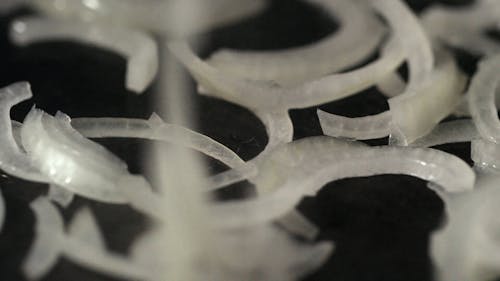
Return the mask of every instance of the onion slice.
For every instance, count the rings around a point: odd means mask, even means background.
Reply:
[[[51,270],[55,265],[64,246],[64,225],[62,217],[56,208],[46,198],[40,197],[32,202],[30,206],[35,215],[36,221],[34,240],[27,257],[22,264],[22,270],[25,276],[30,280],[38,280]]]
[[[458,120],[450,121],[438,124],[430,133],[423,137],[418,139],[409,145],[415,147],[429,147],[449,143],[465,142],[469,142],[479,137],[477,131],[473,122],[469,119],[465,119],[463,120]]]
[[[440,186],[447,192],[460,192],[472,189],[474,184],[475,176],[471,168],[462,160],[452,155],[437,150],[431,149],[396,147],[367,147],[354,142],[346,142],[327,137],[310,137],[287,144],[276,149],[264,159],[260,159],[260,163],[256,163],[259,169],[259,174],[252,180],[257,186],[261,194],[258,198],[221,204],[213,208],[221,222],[228,225],[242,225],[265,221],[282,216],[293,208],[304,195],[313,195],[328,182],[342,178],[368,176],[382,174],[405,174],[410,175],[434,182]]]
[[[276,82],[243,79],[228,73],[224,73],[208,64],[197,57],[186,42],[178,41],[169,42],[169,48],[179,59],[205,90],[205,94],[223,99],[257,111],[268,111],[273,112],[296,108],[305,108],[343,98],[370,87],[385,77],[396,68],[404,60],[404,55],[398,45],[397,40],[393,40],[386,46],[380,59],[358,70],[340,74],[334,74],[295,86],[280,87]]]
[[[74,198],[74,193],[64,188],[54,184],[50,184],[47,196],[50,201],[58,204],[62,207],[66,208],[70,205]]]
[[[29,83],[25,82],[18,82],[0,90],[0,112],[2,119],[0,122],[0,130],[3,134],[0,134],[0,141],[2,144],[0,150],[0,169],[1,169],[8,174],[26,180],[38,182],[47,182],[47,177],[41,174],[37,167],[34,166],[31,160],[21,149],[16,142],[13,133],[10,115],[10,111],[11,107],[19,103],[32,97],[32,95]]]
[[[455,280],[491,280],[497,278],[499,274],[500,258],[498,240],[498,200],[499,195],[498,188],[498,176],[481,178],[474,191],[449,198],[446,203],[447,218],[445,227],[432,234],[430,251],[431,257],[436,267],[436,280],[442,281]]]
[[[158,1],[154,0],[145,0],[141,1],[131,0],[101,0],[97,1],[79,0],[33,0],[32,4],[38,9],[52,17],[93,22],[98,21],[149,29],[160,33],[177,34],[181,28],[187,35],[193,33],[207,31],[214,28],[220,27],[256,14],[266,8],[266,0],[191,0],[187,1],[181,0]],[[187,20],[179,17],[185,13],[177,13],[183,4],[190,5],[203,5],[206,9],[196,15],[196,20]],[[188,26],[178,27],[182,23]],[[210,2],[205,4],[199,2]]]
[[[274,51],[241,51],[224,49],[216,52],[207,60],[209,64],[223,72],[232,74],[236,76],[257,80],[270,80],[282,85],[300,84],[312,79],[336,72],[358,63],[372,53],[380,43],[384,34],[384,29],[381,23],[363,2],[355,0],[308,0],[309,3],[323,8],[340,22],[340,30],[310,45],[282,50]]]
[[[452,7],[440,5],[435,5],[424,11],[421,16],[421,20],[430,35],[444,42],[449,45],[456,47],[481,55],[494,55],[500,51],[500,44],[485,34],[485,29],[494,27],[498,30],[498,19],[500,16],[500,5],[499,1],[479,0],[474,2],[466,7]]]
[[[486,59],[480,62],[478,69],[472,80],[467,94],[471,116],[480,135],[486,140],[497,143],[500,143],[500,121],[497,114],[497,109],[495,102],[496,91],[500,80],[497,74],[500,67],[500,55],[498,55]]]
[[[47,19],[32,17],[17,19],[11,24],[10,34],[11,40],[15,43],[22,46],[38,42],[53,40],[71,40],[112,50],[123,56],[127,59],[126,88],[137,93],[142,93],[151,83],[156,75],[158,68],[158,51],[155,41],[146,33],[126,28],[112,26],[108,26],[96,23],[81,23],[69,21]]]
[[[212,139],[206,136],[183,127],[163,122],[158,116],[154,114],[150,120],[123,118],[75,118],[71,120],[71,125],[83,135],[90,138],[105,138],[110,137],[133,138],[137,138],[166,141],[178,144],[194,149],[222,162],[232,168],[238,168],[246,163],[235,153],[227,147]]]
[[[86,139],[71,128],[68,118],[59,114],[57,119],[34,108],[26,117],[21,132],[23,145],[32,160],[40,170],[50,181],[75,193],[96,200],[111,203],[124,203],[125,199],[116,185],[117,178],[128,174],[126,164],[103,147]]]

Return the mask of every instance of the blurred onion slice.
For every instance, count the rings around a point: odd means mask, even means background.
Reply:
[[[155,77],[158,69],[158,51],[155,41],[147,34],[143,32],[121,27],[109,26],[97,23],[87,23],[31,17],[15,19],[11,26],[10,33],[11,40],[15,43],[22,46],[39,42],[58,40],[66,40],[93,45],[112,50],[125,57],[127,61],[126,88],[137,93],[142,93],[151,83]]]

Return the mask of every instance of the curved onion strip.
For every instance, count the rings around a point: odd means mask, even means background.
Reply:
[[[304,195],[313,195],[328,182],[342,178],[368,176],[382,174],[406,174],[431,181],[441,186],[448,192],[460,192],[473,188],[475,176],[473,171],[467,164],[457,157],[437,150],[431,149],[400,147],[367,147],[355,142],[346,142],[328,137],[311,137],[280,146],[265,157],[255,161],[260,171],[251,181],[255,182],[261,195],[256,198],[217,204],[211,208],[217,225],[228,227],[237,227],[266,222],[279,218],[288,213],[300,200]],[[132,178],[121,178],[120,185],[130,198],[134,198],[135,207],[142,212],[161,219],[163,211],[161,200],[150,191],[136,187],[142,185]]]
[[[466,81],[465,76],[461,73],[452,56],[447,52],[441,50],[437,52],[439,60],[436,63],[435,69],[431,72],[429,77],[416,86],[411,90],[409,85],[410,93],[406,92],[399,96],[392,98],[388,101],[393,120],[391,124],[391,137],[390,142],[399,144],[406,145],[423,136],[430,132],[437,123],[441,120],[453,112],[461,100]]]
[[[475,126],[471,120],[467,119],[468,120],[457,120],[441,123],[436,126],[430,133],[423,137],[418,139],[408,146],[421,147],[429,147],[448,143],[465,142],[469,142],[474,139],[479,137]]]
[[[407,86],[405,81],[401,78],[397,72],[391,74],[384,79],[378,82],[377,87],[378,90],[385,96],[389,98],[390,98],[394,97],[403,93],[406,87]]]
[[[495,104],[495,97],[499,82],[498,71],[500,67],[500,54],[480,62],[478,69],[471,82],[467,95],[469,103],[469,109],[473,120],[481,137],[489,141],[499,143],[500,141],[500,121],[497,114],[497,108]]]
[[[419,85],[420,81],[425,79],[433,68],[434,61],[431,43],[428,39],[418,20],[408,7],[400,0],[379,0],[375,1],[370,1],[371,5],[388,20],[396,35],[400,37],[401,43],[407,54],[409,67],[409,80],[407,88],[408,91]],[[413,95],[409,92],[405,95],[401,95],[400,98]]]
[[[494,55],[500,51],[500,44],[487,36],[484,31],[488,28],[497,26],[500,15],[500,3],[497,1],[474,1],[474,3],[465,7],[453,7],[437,5],[433,6],[426,10],[421,16],[421,20],[429,34],[445,42],[449,45],[460,48],[479,54]]]
[[[500,169],[500,145],[483,139],[474,139],[471,143],[471,157],[477,167],[484,171],[496,172],[497,174]]]
[[[86,139],[75,131],[70,129],[69,121],[65,122],[60,119],[53,118],[39,110],[33,109],[26,117],[21,132],[23,145],[31,158],[43,174],[47,176],[53,183],[63,187],[75,193],[95,200],[112,203],[124,203],[125,199],[116,185],[116,179],[128,173],[126,166],[123,162],[103,147]]]
[[[317,113],[323,133],[329,136],[351,138],[360,140],[380,138],[387,137],[390,133],[390,123],[392,120],[392,114],[388,111],[376,115],[356,118],[350,118],[328,113],[318,109]]]
[[[169,42],[169,49],[174,53],[206,91],[208,95],[216,97],[259,111],[269,111],[274,112],[294,108],[304,108],[343,98],[370,87],[385,77],[397,67],[403,60],[404,56],[397,43],[393,40],[386,46],[380,59],[360,69],[345,73],[326,76],[313,81],[304,83],[296,86],[282,87],[273,82],[261,80],[257,81],[239,78],[229,73],[223,73],[200,59],[196,56],[186,42]]]
[[[389,99],[390,110],[376,115],[353,118],[349,118],[328,113],[318,110],[318,116],[323,130],[326,135],[359,139],[369,139],[387,137],[390,133],[392,142],[406,145],[415,139],[425,135],[442,119],[452,112],[461,99],[462,90],[465,84],[465,80],[450,54],[445,53],[439,56],[440,60],[437,63],[436,69],[431,72],[433,75],[422,81],[420,85],[412,90],[412,95],[396,103],[392,102],[400,96]]]
[[[384,30],[380,22],[366,6],[367,5],[356,0],[308,0],[312,4],[319,5],[340,22],[341,26],[339,31],[315,43],[306,46],[276,51],[248,51],[226,50],[217,51],[206,62],[223,72],[230,73],[236,76],[257,80],[272,80],[281,85],[300,84],[311,79],[342,70],[361,61],[373,52],[382,39]]]
[[[75,118],[71,120],[71,125],[83,135],[90,138],[122,137],[125,138],[139,138],[172,142],[194,149],[222,162],[232,168],[236,168],[246,163],[235,153],[227,147],[208,137],[190,130],[183,127],[166,123],[160,120],[154,121],[153,119],[147,120],[123,118]]]
[[[11,26],[10,35],[11,39],[18,45],[26,45],[42,41],[53,40],[74,40],[78,42],[91,44],[114,51],[123,56],[127,59],[126,87],[130,90],[139,93],[143,92],[150,84],[156,75],[158,68],[158,52],[156,44],[152,38],[144,32],[118,27],[107,26],[94,23],[77,23],[70,21],[65,21],[28,17],[29,18],[16,19]]]
[[[260,155],[266,154],[267,152],[271,150],[278,145],[291,142],[293,139],[294,128],[288,112],[284,111],[285,112],[257,112],[256,114],[262,121],[265,126],[267,132],[268,138],[268,142],[264,150]]]
[[[474,192],[466,193],[451,197],[446,201],[446,210],[447,214],[446,225],[438,231],[432,234],[430,246],[430,255],[436,267],[436,280],[444,281],[451,280],[490,280],[498,277],[500,262],[499,247],[497,238],[498,228],[498,200],[499,196],[498,187],[498,176],[484,178],[478,182]]]
[[[62,207],[66,208],[70,205],[74,198],[74,193],[64,188],[54,184],[50,184],[49,186],[49,190],[47,196],[50,201],[58,204]]]
[[[5,214],[6,212],[4,199],[2,193],[0,189],[0,233],[2,230],[5,219]]]
[[[103,238],[92,214],[88,208],[82,208],[74,216],[68,228],[68,234],[65,240],[63,252],[64,256],[70,260],[78,264],[107,274],[115,277],[135,280],[139,279],[144,280],[152,280],[148,271],[132,262],[129,258],[126,258],[108,251],[106,249]]]
[[[40,197],[32,202],[30,206],[35,215],[36,221],[34,241],[25,260],[22,265],[22,270],[25,276],[31,280],[36,280],[41,278],[52,269],[55,265],[64,246],[63,244],[64,236],[64,225],[62,217],[54,205],[52,205],[46,198]]]
[[[6,173],[19,178],[31,181],[40,182],[46,182],[47,178],[39,172],[39,171],[33,164],[31,160],[20,148],[14,139],[11,121],[10,118],[10,111],[11,107],[19,103],[32,97],[32,95],[29,83],[25,82],[18,82],[0,90],[0,113],[2,117],[0,124],[0,143],[2,144],[0,147],[0,168]]]
[[[62,18],[74,20],[110,22],[119,25],[123,24],[137,27],[150,29],[158,32],[177,33],[181,22],[189,26],[180,27],[188,33],[207,31],[239,20],[256,14],[266,7],[266,0],[197,0],[187,1],[181,0],[167,1],[145,0],[140,1],[134,0],[101,0],[97,1],[79,0],[33,0],[33,5],[40,10],[49,15],[58,18]],[[174,14],[185,2],[189,5],[198,5],[203,4],[197,2],[209,2],[209,5],[204,5],[205,8],[202,13],[197,14],[196,20],[191,20],[179,19],[179,14],[184,15],[184,13]]]

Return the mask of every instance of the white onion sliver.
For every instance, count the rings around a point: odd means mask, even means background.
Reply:
[[[31,160],[21,149],[14,138],[10,116],[10,111],[11,107],[19,103],[32,97],[32,95],[29,83],[25,82],[18,82],[0,90],[0,112],[2,120],[0,122],[0,131],[2,132],[0,135],[0,169],[9,174],[26,180],[40,182],[46,182],[47,178],[39,172],[39,171],[33,164]]]
[[[145,0],[141,1],[131,0],[100,0],[96,2],[85,0],[33,0],[32,3],[36,8],[53,17],[66,19],[86,21],[98,21],[107,22],[119,25],[128,25],[140,28],[144,28],[163,33],[179,33],[179,29],[183,30],[187,33],[200,32],[205,31],[225,25],[256,14],[265,8],[267,4],[265,0],[210,0],[210,5],[204,5],[206,8],[203,14],[198,14],[194,22],[190,16],[179,20],[179,15],[184,15],[184,13],[178,13],[178,6],[182,5],[183,0],[167,1]],[[190,3],[187,5],[200,5],[208,0],[198,0],[194,1],[183,1]],[[180,22],[187,26],[179,27]]]
[[[480,62],[478,69],[472,80],[469,88],[467,94],[471,116],[481,137],[489,141],[499,143],[500,141],[500,121],[498,117],[495,101],[496,92],[500,79],[498,76],[498,69],[500,69],[500,55],[498,55],[486,59]]]
[[[229,225],[246,225],[270,220],[283,216],[295,206],[304,195],[313,195],[328,182],[341,178],[367,176],[382,174],[407,174],[437,183],[447,192],[460,192],[472,189],[474,184],[475,176],[471,168],[462,160],[452,155],[437,150],[431,149],[396,147],[366,147],[354,142],[345,142],[328,137],[312,137],[290,143],[282,146],[256,164],[260,172],[253,180],[261,195],[255,199],[229,202],[215,206],[214,211],[222,224]]]
[[[30,206],[35,215],[36,221],[34,240],[27,256],[22,265],[22,269],[25,276],[30,280],[36,280],[42,277],[54,267],[64,246],[64,225],[62,217],[56,208],[47,198],[40,197],[32,202]]]
[[[317,42],[305,46],[275,51],[248,51],[226,50],[217,51],[206,62],[223,72],[232,74],[236,76],[257,80],[269,80],[274,81],[281,85],[300,84],[311,79],[342,70],[359,62],[373,52],[383,37],[384,30],[380,22],[361,1],[354,0],[309,0],[310,4],[318,5],[334,16],[341,23],[340,30]]]
[[[482,0],[476,1],[466,7],[452,7],[440,5],[435,5],[425,10],[420,17],[429,35],[443,41],[447,44],[456,47],[481,55],[494,55],[500,51],[500,44],[485,34],[487,28],[497,27],[498,21],[500,14],[500,3],[497,1]]]
[[[475,164],[475,166],[483,171],[499,173],[500,169],[500,145],[483,139],[474,139],[471,143],[471,157]]]
[[[423,137],[418,139],[409,145],[415,147],[429,147],[448,143],[465,142],[469,142],[474,139],[479,137],[477,131],[473,122],[469,119],[462,120],[458,120],[450,121],[438,124],[430,133]]]
[[[74,193],[64,188],[54,184],[50,184],[47,196],[49,200],[60,205],[60,206],[65,208],[69,206],[73,200],[74,198]]]
[[[37,165],[42,173],[54,183],[75,193],[96,200],[112,203],[124,203],[125,199],[115,184],[118,178],[128,173],[126,165],[103,147],[84,138],[73,130],[69,130],[69,124],[46,114],[39,110],[33,109],[26,117],[21,132],[23,144],[30,157]]]
[[[392,114],[388,111],[376,115],[354,118],[350,118],[328,113],[318,109],[317,113],[323,133],[328,136],[349,138],[361,140],[369,139],[382,138],[388,136],[390,133],[390,123],[392,120]]]
[[[474,192],[466,193],[448,198],[446,204],[447,219],[444,227],[432,235],[430,246],[430,253],[432,260],[436,267],[436,280],[442,281],[457,280],[492,280],[500,274],[499,268],[500,260],[498,238],[498,201],[499,196],[498,187],[499,177],[483,177],[477,184]]]
[[[186,42],[171,42],[168,47],[174,53],[206,91],[212,96],[221,98],[257,111],[267,111],[274,112],[294,108],[304,108],[344,98],[375,84],[397,68],[405,57],[395,38],[387,44],[380,59],[360,69],[345,73],[326,76],[318,79],[295,86],[282,87],[271,81],[243,79],[227,73],[223,73],[200,59],[196,56]]]
[[[466,80],[464,76],[458,68],[451,54],[440,50],[438,52],[436,66],[427,78],[418,85],[412,88],[408,87],[409,91],[399,96],[392,98],[388,101],[393,120],[391,124],[391,143],[406,145],[423,136],[430,132],[440,121],[453,112],[461,100]]]
[[[407,85],[403,78],[399,76],[400,75],[396,72],[391,74],[384,79],[378,82],[377,87],[378,90],[385,96],[389,98],[390,98],[394,97],[403,93]]]
[[[314,240],[317,236],[319,232],[319,228],[315,225],[308,219],[298,211],[293,210],[287,214],[279,219],[276,223],[281,226],[286,230],[291,233],[298,235],[308,240]]]
[[[31,17],[17,19],[11,24],[10,37],[17,45],[25,45],[43,41],[54,40],[73,40],[78,42],[91,44],[114,51],[123,56],[127,59],[126,87],[130,90],[139,93],[143,92],[151,83],[156,75],[158,68],[158,52],[156,44],[149,34],[139,31],[118,27],[102,25],[97,23],[82,23],[67,21],[55,20]]]
[[[140,119],[116,118],[75,118],[71,120],[71,125],[83,135],[90,138],[120,137],[133,138],[139,138],[172,142],[194,149],[222,162],[232,168],[238,168],[246,163],[235,153],[225,146],[206,136],[177,125],[169,124],[157,119],[144,120]]]
[[[394,30],[394,34],[399,37],[401,43],[407,54],[409,67],[410,71],[409,75],[408,90],[417,86],[421,81],[427,77],[428,73],[432,70],[434,63],[432,48],[431,44],[418,20],[408,7],[400,0],[378,0],[376,1],[370,1],[371,5],[388,20],[389,23]],[[402,97],[411,95],[411,91],[406,95],[399,96]]]

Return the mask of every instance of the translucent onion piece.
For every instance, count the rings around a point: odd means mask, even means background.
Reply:
[[[26,117],[21,132],[23,145],[34,163],[39,167],[40,171],[54,183],[75,193],[91,199],[111,203],[124,203],[125,199],[116,185],[117,179],[128,173],[126,164],[103,147],[85,138],[70,127],[69,118],[59,115],[57,119],[34,108]]]
[[[394,34],[399,37],[408,57],[408,62],[410,71],[409,74],[408,90],[412,89],[420,83],[428,74],[432,70],[434,63],[433,54],[431,44],[418,20],[406,4],[399,0],[378,0],[376,1],[370,1],[371,5],[388,20],[389,23],[394,30]],[[412,96],[409,92],[406,96]]]
[[[496,172],[497,174],[500,170],[500,145],[483,139],[476,139],[471,142],[471,157],[475,164],[475,166],[479,168],[483,171]]]
[[[54,205],[51,204],[46,198],[40,197],[31,203],[31,208],[35,215],[36,220],[34,240],[27,256],[22,265],[22,270],[25,276],[30,280],[38,280],[51,270],[55,265],[64,246],[64,225],[62,217]]]
[[[282,216],[292,209],[304,195],[313,195],[328,182],[342,178],[368,176],[382,174],[405,174],[431,181],[443,187],[446,192],[460,192],[472,189],[475,177],[474,172],[464,161],[452,155],[437,150],[429,149],[397,147],[367,147],[354,142],[346,142],[328,137],[311,137],[280,146],[270,154],[258,161],[259,174],[251,180],[255,183],[261,195],[254,199],[235,201],[214,206],[215,217],[220,218],[220,223],[227,225],[246,225],[270,220]]]
[[[106,248],[105,243],[99,228],[91,211],[87,208],[82,208],[74,215],[71,222],[68,227],[68,235],[82,242],[87,243],[91,247],[95,249],[100,249],[102,250]]]
[[[385,32],[381,23],[364,3],[356,0],[307,0],[312,4],[320,6],[337,19],[341,26],[339,31],[315,43],[306,46],[276,51],[250,51],[222,50],[213,54],[206,62],[223,72],[230,73],[236,76],[257,80],[270,80],[282,85],[300,84],[311,79],[342,70],[359,62],[372,53],[380,42]]]
[[[458,68],[451,54],[441,50],[437,52],[437,60],[435,69],[429,73],[433,74],[412,89],[411,84],[411,79],[406,92],[399,96],[389,99],[389,105],[393,120],[391,124],[391,143],[396,143],[402,145],[406,145],[423,136],[430,132],[440,121],[453,112],[456,107],[460,103],[466,80],[465,77]]]
[[[469,142],[479,137],[477,131],[473,123],[469,118],[464,120],[458,120],[450,121],[438,124],[430,133],[423,137],[418,139],[409,145],[411,146],[418,147],[429,147],[448,143],[465,142]]]
[[[72,20],[77,19],[85,21],[99,21],[110,22],[119,25],[124,24],[166,33],[178,32],[180,23],[187,25],[181,28],[187,33],[200,32],[225,25],[253,15],[261,11],[266,5],[266,1],[262,0],[193,0],[187,5],[203,5],[198,2],[209,2],[205,7],[202,13],[197,14],[196,20],[186,19],[178,19],[185,13],[175,14],[178,10],[178,6],[182,6],[184,0],[173,0],[165,1],[145,0],[141,1],[131,0],[33,0],[33,5],[43,12],[55,17],[59,17]]]
[[[212,243],[210,256],[204,256],[205,260],[199,261],[202,265],[207,262],[207,266],[217,264],[213,271],[203,271],[203,267],[193,271],[200,271],[200,280],[295,280],[317,268],[327,260],[333,249],[332,243],[326,242],[312,244],[304,243],[290,237],[286,233],[269,224],[254,227],[234,229],[215,229],[218,239]],[[131,255],[134,262],[148,268],[153,275],[157,276],[155,280],[166,280],[165,276],[169,276],[168,265],[174,262],[175,256],[170,259],[162,259],[150,254],[156,249],[163,246],[168,232],[159,228],[155,228],[147,233],[132,245]],[[265,251],[271,247],[274,251]]]
[[[83,43],[91,44],[114,51],[123,56],[127,59],[126,87],[130,90],[139,93],[143,92],[151,83],[155,76],[158,69],[158,53],[156,43],[150,36],[143,32],[125,28],[103,25],[95,23],[80,23],[69,21],[54,20],[41,18],[27,17],[29,18],[16,19],[11,26],[10,35],[11,39],[18,45],[26,45],[38,42],[52,40],[72,40]]]
[[[481,61],[479,65],[478,70],[475,75],[474,75],[467,93],[469,104],[469,109],[473,120],[481,137],[491,142],[500,143],[500,121],[497,114],[497,108],[495,104],[495,97],[499,82],[498,71],[500,68],[500,55],[498,55]]]
[[[69,206],[73,200],[74,196],[74,193],[64,188],[54,184],[50,184],[52,185],[49,185],[49,189],[47,197],[49,198],[49,200],[60,205],[60,206],[65,208]]]
[[[467,280],[474,280],[483,281],[496,279],[500,274],[500,261],[498,237],[498,199],[499,195],[498,188],[499,177],[485,178],[478,182],[474,192],[461,194],[458,196],[450,197],[446,203],[446,209],[448,217],[446,225],[440,230],[432,235],[430,251],[433,262],[436,266],[437,280],[442,281]]]
[[[361,140],[387,137],[390,133],[390,123],[392,120],[392,114],[388,111],[375,115],[371,116],[352,118],[345,117],[328,113],[318,109],[317,113],[323,133],[326,135],[337,137],[343,137]]]
[[[379,81],[377,85],[377,89],[385,96],[390,98],[394,97],[403,93],[406,87],[406,82],[400,77],[398,73],[392,73],[383,80]]]
[[[21,149],[16,142],[14,137],[10,117],[10,111],[11,107],[19,103],[32,97],[32,95],[29,83],[25,82],[18,82],[0,90],[0,112],[2,119],[0,122],[0,143],[2,144],[0,150],[0,169],[1,169],[8,174],[26,180],[40,182],[46,182],[47,178],[39,172],[38,168],[34,166],[31,160]]]
[[[303,215],[299,211],[293,210],[278,220],[277,223],[279,225],[289,232],[302,237],[308,240],[314,240],[317,236],[319,232],[319,228]]]
[[[0,189],[0,233],[2,230],[5,218],[5,211],[6,213],[4,199]]]
[[[225,146],[206,136],[176,125],[166,123],[154,116],[149,120],[121,118],[75,118],[71,120],[71,125],[83,135],[90,138],[122,137],[125,138],[139,138],[172,142],[194,149],[222,162],[232,168],[238,168],[246,163],[234,152]]]
[[[370,87],[396,69],[399,64],[404,60],[404,54],[395,39],[386,46],[380,59],[360,69],[345,73],[326,76],[297,86],[282,87],[271,81],[259,81],[243,79],[228,73],[224,73],[202,61],[196,56],[186,42],[174,41],[169,44],[170,50],[176,55],[198,82],[210,95],[262,112],[277,112],[293,108],[305,108],[343,98]]]
[[[428,33],[432,36],[452,46],[467,50],[474,53],[479,54],[494,55],[500,51],[500,44],[485,34],[486,29],[494,27],[498,28],[498,19],[500,16],[500,3],[497,1],[481,0],[483,1],[474,1],[474,3],[465,7],[452,7],[439,5],[435,5],[424,11],[421,17],[423,23]]]
[[[293,139],[293,135],[294,131],[292,122],[287,110],[282,112],[256,112],[257,116],[261,119],[265,126],[267,132],[268,138],[268,142],[265,149],[260,155],[266,154],[267,152],[271,150],[278,145],[291,142]]]

